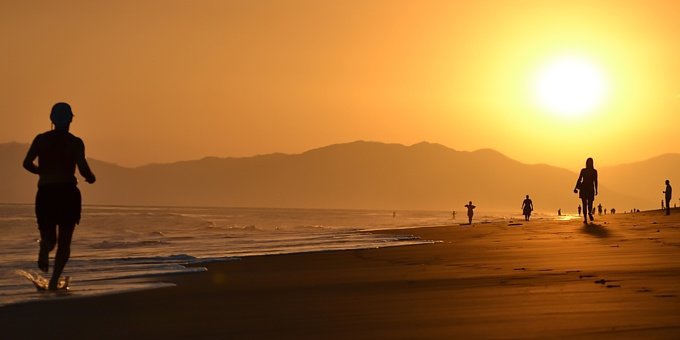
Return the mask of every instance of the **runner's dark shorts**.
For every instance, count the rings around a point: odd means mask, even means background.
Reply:
[[[48,227],[56,225],[64,226],[79,224],[81,215],[81,193],[75,184],[51,184],[39,186],[36,197],[35,208],[36,215],[39,228]]]

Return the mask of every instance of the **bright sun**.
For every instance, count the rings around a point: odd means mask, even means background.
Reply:
[[[595,110],[603,101],[606,90],[606,84],[603,74],[597,66],[586,59],[575,57],[565,57],[551,61],[539,70],[534,81],[534,94],[539,105],[551,113],[566,117],[582,116]]]

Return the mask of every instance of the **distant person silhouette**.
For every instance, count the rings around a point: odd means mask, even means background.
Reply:
[[[586,167],[581,170],[574,189],[574,193],[578,193],[582,201],[583,209],[588,212],[588,216],[591,222],[594,220],[593,215],[594,210],[593,205],[594,198],[598,193],[598,176],[597,171],[594,167],[594,162],[592,158],[588,158],[586,161]],[[588,223],[588,220],[584,212],[584,223]]]
[[[468,201],[470,202],[466,205],[465,206],[467,209],[467,214],[469,221],[470,226],[471,224],[474,213],[473,209],[474,209],[477,207],[472,204],[472,201]]]
[[[71,108],[67,103],[57,103],[52,108],[50,116],[54,129],[36,136],[29,149],[23,163],[23,167],[31,173],[39,175],[38,188],[35,203],[35,209],[40,236],[40,247],[38,259],[38,268],[44,272],[49,272],[49,253],[58,245],[52,276],[47,287],[51,290],[57,289],[60,276],[70,256],[70,245],[75,226],[80,222],[81,206],[81,195],[77,185],[77,180],[74,175],[76,166],[81,174],[89,184],[95,183],[96,179],[86,160],[83,140],[68,132],[73,115]],[[33,163],[37,157],[38,164]]]
[[[581,216],[581,212],[582,208],[580,204],[578,207],[578,212],[579,218]]]
[[[531,214],[533,210],[533,205],[532,201],[529,197],[529,195],[526,195],[526,197],[522,204],[523,215],[525,216],[525,221],[529,221]]]
[[[672,198],[672,188],[669,180],[665,180],[666,188],[664,192],[663,193],[665,194],[666,208],[666,215],[670,215],[670,202]]]
[[[664,201],[662,198],[661,203],[661,210],[665,210]],[[665,191],[664,192],[665,194]]]
[[[615,208],[611,208],[610,211],[610,212],[612,215],[616,213],[616,209]]]
[[[455,220],[456,216],[456,212],[454,209],[452,212],[452,219]]]
[[[598,204],[597,209],[599,217],[600,216],[602,215],[603,209],[601,204]]]

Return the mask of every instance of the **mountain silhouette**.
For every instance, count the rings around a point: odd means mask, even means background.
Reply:
[[[580,201],[572,191],[578,173],[543,164],[529,165],[513,160],[494,150],[457,151],[438,144],[423,142],[411,146],[373,142],[359,141],[317,148],[300,154],[272,154],[238,158],[210,158],[129,168],[95,160],[88,160],[99,179],[95,186],[80,185],[86,204],[209,206],[308,208],[405,209],[437,209],[462,211],[465,203],[472,199],[481,210],[519,210],[525,195],[531,195],[537,211],[555,212],[559,208],[566,212],[573,211]],[[656,192],[661,190],[656,180],[630,187],[629,178],[638,178],[655,167],[645,162],[622,167],[612,167],[601,170],[599,201],[606,207],[615,207],[621,211],[632,207],[655,208]],[[37,178],[21,168],[21,162],[29,145],[14,143],[0,144],[0,174],[4,180],[0,185],[0,202],[15,203],[29,203],[33,201]],[[668,161],[676,170],[680,164],[680,155],[669,155]],[[651,189],[642,190],[642,185],[650,185]]]

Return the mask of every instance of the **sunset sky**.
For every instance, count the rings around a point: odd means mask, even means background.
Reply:
[[[577,170],[589,156],[596,158],[596,165],[615,165],[680,150],[680,1],[299,1],[295,0],[193,1],[0,1],[0,113],[0,142],[30,142],[35,134],[49,129],[49,110],[56,101],[70,102],[76,115],[71,130],[86,141],[88,156],[128,166],[215,156],[244,156],[276,152],[295,153],[330,144],[362,139],[407,144],[423,141],[437,142],[458,150],[495,149],[524,163],[546,163]],[[586,89],[594,82],[601,84],[594,103],[576,115],[545,104],[540,91],[562,91],[560,76],[580,76],[579,69],[553,68],[564,60],[585,64],[592,72],[574,81],[573,88]],[[557,89],[539,82],[546,77]]]

